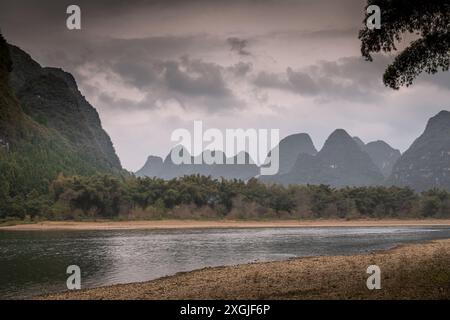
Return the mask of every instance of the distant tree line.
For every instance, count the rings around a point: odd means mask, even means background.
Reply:
[[[293,218],[298,219],[333,218],[408,218],[430,217],[441,218],[450,217],[450,192],[436,189],[417,194],[409,188],[395,187],[350,187],[335,189],[325,185],[287,186],[265,184],[255,179],[244,182],[240,180],[216,180],[209,177],[194,175],[167,181],[155,178],[121,177],[105,174],[84,177],[59,175],[50,185],[48,192],[43,193],[33,190],[25,196],[10,197],[0,182],[0,219],[50,219],[55,220],[101,218],[116,219],[204,218],[264,219],[269,218]]]

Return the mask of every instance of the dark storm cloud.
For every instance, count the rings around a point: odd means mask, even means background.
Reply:
[[[117,98],[103,92],[97,97],[99,103],[103,106],[108,106],[109,109],[122,110],[135,110],[153,108],[155,107],[155,101],[148,98],[142,101],[138,102],[129,99],[121,98]]]
[[[242,56],[250,56],[251,54],[246,48],[248,45],[248,40],[238,38],[234,37],[230,37],[232,38],[228,38],[227,41],[231,48],[229,49],[232,51]]]
[[[243,77],[245,76],[252,71],[253,67],[253,64],[249,62],[238,62],[238,63],[232,66],[227,68],[227,70],[237,77]]]
[[[207,0],[129,0],[125,1],[121,0],[79,0],[75,1],[67,0],[40,0],[36,6],[40,11],[49,11],[54,8],[65,7],[72,4],[76,4],[81,6],[85,6],[93,10],[93,13],[98,15],[103,12],[107,11],[115,13],[124,12],[131,10],[145,8],[150,8],[156,10],[163,8],[174,8],[185,6],[225,5],[230,6],[234,5],[254,7],[258,5],[279,6],[285,6],[307,8],[315,7],[324,8],[324,5],[331,7],[340,7],[344,11],[348,11],[352,8],[359,7],[366,2],[363,0],[340,0],[339,2],[326,0],[229,0],[225,1]],[[31,4],[32,0],[15,0],[2,4],[2,7],[9,8],[25,8]]]
[[[321,99],[332,98],[338,98],[346,100],[352,100],[369,99],[382,94],[385,89],[381,81],[381,76],[390,59],[380,56],[371,63],[365,61],[360,57],[350,57],[342,58],[337,61],[324,61],[314,65],[305,67],[298,70],[288,67],[286,73],[280,74],[261,72],[254,78],[253,82],[257,87],[284,90],[307,97],[316,97]]]
[[[114,91],[102,91],[97,94],[98,100],[105,106],[112,109],[145,109],[149,110],[162,107],[166,101],[176,101],[180,107],[187,109],[201,109],[213,112],[225,111],[239,107],[245,107],[244,102],[238,99],[225,80],[225,74],[231,74],[230,70],[213,63],[205,62],[199,59],[192,59],[186,56],[176,59],[167,60],[157,59],[148,60],[144,63],[130,62],[122,62],[111,64],[96,65],[89,69],[83,71],[78,78],[84,83],[88,83],[100,74],[109,80],[110,85],[115,79],[120,79],[145,94],[143,99],[136,100],[118,97]],[[95,88],[88,84],[82,87],[89,92],[95,93]]]
[[[260,35],[257,39],[263,38],[283,38],[288,39],[291,41],[308,41],[313,40],[336,39],[342,38],[349,39],[356,39],[358,36],[359,29],[354,27],[350,28],[333,28],[317,30],[286,30],[271,32]]]
[[[236,103],[233,92],[224,76],[225,71],[233,76],[243,78],[249,75],[253,68],[252,64],[242,62],[229,66],[218,63],[204,62],[199,59],[179,59],[184,55],[195,57],[206,52],[224,50],[228,49],[240,56],[253,58],[248,46],[252,36],[222,36],[193,33],[161,34],[146,24],[166,16],[169,20],[175,17],[185,18],[203,16],[198,14],[215,8],[225,14],[231,14],[222,9],[238,8],[250,13],[263,12],[263,14],[250,15],[244,20],[233,20],[232,27],[236,24],[243,30],[255,20],[261,21],[266,13],[271,15],[271,24],[275,24],[293,19],[293,27],[299,20],[294,13],[310,10],[321,12],[328,12],[324,8],[336,7],[350,11],[358,1],[354,0],[343,0],[337,7],[334,2],[322,0],[293,1],[289,0],[236,0],[222,1],[200,0],[131,0],[126,2],[117,0],[79,0],[75,3],[82,8],[83,29],[79,32],[69,32],[64,28],[65,8],[73,1],[65,0],[45,0],[34,3],[26,0],[2,1],[0,15],[5,22],[8,32],[14,33],[18,28],[17,37],[42,64],[63,67],[74,74],[82,87],[88,87],[89,76],[79,71],[87,63],[91,64],[90,68],[120,76],[125,83],[144,91],[147,87],[158,88],[153,94],[178,95],[180,100],[194,97],[203,98],[205,103],[213,99],[211,109]],[[303,74],[298,70],[290,69],[284,76],[288,78],[285,82],[279,81],[279,86],[305,94],[313,94],[318,91],[315,79],[308,79],[309,75]],[[127,36],[119,37],[114,34],[114,24],[120,25],[123,31],[136,29],[154,31],[156,35],[140,37]],[[266,37],[277,32],[285,37],[296,37],[295,31],[273,31],[268,28],[261,28]],[[319,38],[324,36],[323,31],[302,31],[302,36]],[[208,26],[214,26],[216,21],[212,18],[204,21],[210,24],[202,26],[202,30],[209,30]],[[27,24],[17,24],[13,16],[24,16]],[[173,24],[183,31],[184,25],[176,25],[176,18]],[[38,38],[33,25],[42,33]],[[331,32],[336,36],[336,32],[332,28]],[[260,79],[261,84],[268,80]],[[264,25],[269,26],[263,18]],[[285,14],[291,12],[292,16]]]
[[[192,60],[187,57],[183,57],[179,62],[172,61],[165,63],[165,79],[167,82],[169,88],[187,95],[198,96],[214,96],[223,97],[232,95],[231,91],[228,87],[223,77],[223,68],[216,64],[210,63],[206,63],[200,60]]]
[[[81,88],[88,90],[92,87],[89,83],[96,74],[103,73],[111,80],[115,74],[129,86],[137,88],[142,91],[151,89],[152,97],[138,103],[125,99],[118,99],[113,96],[106,98],[109,93],[104,92],[101,98],[103,105],[113,109],[121,107],[127,109],[134,108],[138,109],[149,108],[154,108],[157,100],[175,99],[185,108],[210,110],[215,112],[221,109],[231,109],[238,106],[242,107],[243,103],[236,98],[226,82],[224,76],[227,71],[234,71],[234,77],[243,76],[251,70],[251,64],[242,63],[232,66],[230,70],[215,63],[205,62],[200,59],[191,59],[185,54],[190,53],[195,55],[210,50],[227,50],[223,45],[223,39],[206,35],[188,35],[184,36],[163,36],[134,39],[99,38],[91,42],[89,38],[56,47],[44,46],[35,51],[37,58],[43,65],[62,66],[67,70],[74,74]],[[55,39],[55,43],[63,41]]]
[[[307,96],[313,96],[318,95],[321,90],[320,85],[324,86],[324,82],[320,83],[322,79],[313,79],[310,75],[305,72],[301,71],[295,71],[291,68],[287,68],[286,73],[284,74],[277,74],[273,73],[261,72],[256,76],[254,80],[254,84],[258,87],[263,88],[286,90],[300,95]],[[323,88],[324,90],[327,88]]]
[[[205,62],[199,59],[192,59],[186,56],[176,61],[164,61],[163,82],[166,86],[164,91],[167,92],[167,98],[175,98],[183,107],[190,108],[204,108],[213,112],[232,109],[239,107],[244,107],[244,103],[236,97],[226,81],[224,77],[226,70],[225,68],[217,64]]]
[[[116,73],[120,75],[126,81],[131,85],[136,87],[142,89],[154,82],[158,80],[158,68],[154,65],[147,65],[143,63],[128,61],[121,61],[112,66],[112,70]]]
[[[276,89],[291,90],[293,89],[291,85],[287,80],[284,74],[281,74],[271,73],[264,71],[260,71],[256,76],[253,82],[257,87],[264,88],[271,88]]]
[[[221,46],[221,41],[215,37],[203,35],[169,36],[161,36],[125,39],[105,37],[99,37],[93,40],[88,37],[72,38],[72,42],[65,42],[65,38],[57,39],[52,39],[53,45],[56,45],[56,49],[48,50],[44,47],[37,50],[44,60],[44,63],[53,64],[57,63],[64,64],[68,64],[72,67],[88,62],[113,64],[116,62],[131,63],[133,70],[136,63],[144,64],[148,61],[152,61],[156,59],[174,59],[179,57],[188,53],[196,53],[214,49]]]
[[[288,68],[286,74],[287,72],[287,78],[289,83],[295,92],[304,95],[318,95],[323,87],[326,91],[325,87],[331,86],[327,79],[316,77],[314,80],[308,73],[300,71],[295,71],[291,68]]]

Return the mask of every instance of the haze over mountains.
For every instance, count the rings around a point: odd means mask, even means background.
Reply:
[[[220,151],[204,151],[199,157],[203,158],[208,153],[213,157],[221,158],[221,164],[195,164],[195,157],[191,156],[188,151],[184,148],[177,146],[170,152],[164,160],[162,158],[154,156],[149,156],[146,163],[143,168],[136,173],[137,176],[159,177],[166,180],[189,175],[196,174],[210,176],[214,178],[235,179],[247,180],[259,174],[259,167],[254,164],[247,153],[243,153],[228,159],[224,153]],[[177,165],[172,161],[171,156],[172,151],[181,154],[186,153],[191,160],[191,164],[183,164]],[[245,159],[245,164],[237,164],[238,157]],[[228,163],[235,163],[233,164],[226,164]]]
[[[260,176],[260,180],[271,183],[292,184],[328,184],[335,187],[344,186],[380,185],[384,179],[383,172],[389,174],[394,161],[400,156],[400,152],[392,148],[384,142],[378,141],[366,144],[353,138],[344,130],[338,129],[331,134],[321,150],[317,152],[310,136],[305,133],[301,133],[288,136],[281,140],[277,147],[279,152],[279,173],[272,176]],[[189,174],[210,175],[215,178],[234,178],[238,179],[255,177],[259,175],[259,171],[257,165],[182,165],[178,166],[172,163],[169,156],[163,161],[160,157],[150,156],[143,168],[136,173],[139,176],[159,177],[165,179],[169,179]],[[221,167],[221,171],[216,169]]]
[[[351,186],[364,186],[381,184],[383,180],[383,176],[373,162],[368,154],[362,150],[349,134],[344,129],[338,129],[333,132],[326,141],[323,147],[316,155],[300,154],[293,168],[287,173],[278,176],[272,181],[287,184],[326,184],[334,187]]]
[[[291,171],[295,164],[298,158],[301,154],[305,154],[313,156],[317,154],[317,150],[315,147],[311,138],[308,134],[304,133],[299,133],[288,136],[281,140],[278,146],[277,146],[280,157],[279,158],[279,169],[278,173],[279,175],[287,173]],[[269,152],[269,156],[272,154]]]
[[[344,129],[337,129],[329,137],[318,153],[309,135],[305,133],[291,135],[281,140],[279,145],[280,167],[278,174],[271,176],[259,176],[255,171],[259,171],[255,165],[242,166],[241,170],[237,170],[238,165],[221,167],[222,171],[215,170],[214,166],[202,165],[195,165],[176,171],[175,166],[168,158],[163,162],[161,158],[150,156],[147,162],[137,175],[168,179],[182,176],[186,174],[199,174],[210,175],[215,178],[226,178],[247,179],[251,177],[256,177],[268,183],[293,184],[325,184],[335,187],[385,185],[408,186],[417,191],[421,191],[436,187],[450,190],[450,112],[444,110],[429,120],[424,132],[403,155],[384,141],[379,140],[365,143],[357,137],[351,137]]]

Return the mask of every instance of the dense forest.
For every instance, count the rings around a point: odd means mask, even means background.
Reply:
[[[351,187],[335,189],[325,185],[287,186],[265,184],[254,178],[245,183],[241,180],[220,180],[198,175],[188,176],[167,181],[155,178],[122,177],[106,174],[100,174],[86,177],[78,176],[66,177],[61,174],[51,184],[47,193],[30,192],[27,196],[0,202],[1,219],[11,218],[28,220],[37,219],[49,219],[53,220],[106,218],[111,219],[211,218],[255,219],[276,218],[312,219],[317,218],[415,218],[428,217],[441,218],[450,217],[450,192],[435,189],[418,194],[408,188],[396,187]]]

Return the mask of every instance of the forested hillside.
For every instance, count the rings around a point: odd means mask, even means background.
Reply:
[[[68,175],[91,175],[97,173],[110,173],[119,174],[123,172],[111,143],[112,154],[99,147],[99,143],[96,139],[96,135],[101,128],[87,132],[89,127],[85,125],[93,120],[84,119],[87,115],[68,114],[62,109],[65,97],[74,106],[78,106],[82,102],[76,99],[76,95],[68,85],[64,86],[66,80],[53,74],[51,70],[48,75],[54,77],[47,87],[41,87],[46,84],[40,80],[32,81],[25,81],[22,93],[18,95],[26,102],[24,107],[11,86],[10,81],[11,73],[17,65],[11,57],[10,50],[4,38],[0,35],[0,217],[11,216],[22,217],[47,200],[48,189],[51,182],[61,173]],[[58,97],[60,103],[46,90],[51,87],[55,90],[63,88]],[[109,140],[106,134],[98,136],[100,140]],[[46,108],[50,105],[56,108],[51,112]],[[75,126],[78,126],[79,136],[75,135]],[[90,135],[83,139],[79,139],[83,135]]]
[[[75,148],[80,158],[97,170],[107,170],[116,171],[121,170],[121,165],[118,157],[115,152],[110,138],[102,127],[98,113],[83,96],[79,90],[76,82],[72,75],[60,69],[54,68],[43,68],[26,53],[16,46],[10,46],[10,51],[12,63],[12,71],[10,75],[10,84],[25,113],[41,125],[55,130]]]

